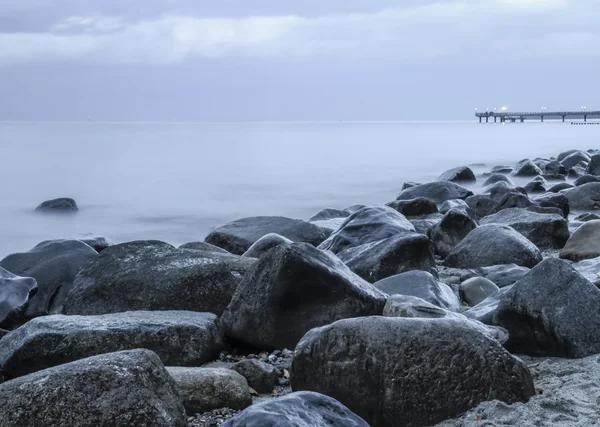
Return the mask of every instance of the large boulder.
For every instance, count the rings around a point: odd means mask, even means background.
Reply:
[[[557,208],[561,210],[561,214],[564,218],[568,218],[570,212],[570,208],[569,201],[565,195],[552,193],[548,193],[543,195],[536,197],[534,201],[538,205],[543,208]]]
[[[178,249],[198,250],[208,252],[215,252],[225,254],[230,254],[226,250],[210,244],[209,243],[196,241],[197,242],[190,242],[180,245]]]
[[[556,184],[549,188],[548,191],[550,193],[558,193],[562,191],[563,190],[569,189],[574,187],[574,185],[566,182],[563,182]]]
[[[522,177],[530,177],[540,175],[543,173],[540,168],[531,161],[527,160],[519,164],[514,174],[515,176]]]
[[[442,308],[417,297],[404,295],[392,295],[388,300],[384,308],[383,315],[387,317],[421,318],[440,319],[452,319],[469,325],[477,329],[486,336],[495,340],[502,344],[508,340],[508,332],[502,327],[486,325],[476,320],[467,318],[462,314]]]
[[[563,175],[567,173],[566,169],[560,162],[556,160],[553,160],[546,164],[546,165],[544,169],[545,173],[548,174],[559,174]]]
[[[342,252],[342,250],[385,239],[392,236],[410,231],[415,231],[414,227],[405,217],[395,210],[387,206],[370,206],[357,211],[347,218],[340,228],[328,237],[318,248],[324,250],[328,250],[334,253]]]
[[[408,200],[423,197],[429,199],[437,204],[441,204],[447,200],[460,199],[465,199],[473,194],[471,191],[455,183],[447,181],[438,181],[419,185],[405,189],[398,195],[397,200]]]
[[[575,149],[571,149],[564,152],[562,152],[557,156],[556,160],[559,162],[561,162],[570,155],[577,152],[582,152],[581,150]]]
[[[249,249],[251,245],[264,236],[270,233],[275,233],[295,242],[305,242],[316,246],[323,242],[327,236],[327,233],[316,225],[300,220],[281,217],[262,216],[260,217],[250,217],[237,220],[217,228],[208,235],[205,240],[206,242],[222,248],[233,254],[241,255]]]
[[[562,160],[561,159],[561,163],[567,170],[573,168],[582,162],[586,164],[590,161],[590,156],[582,151],[575,151]]]
[[[509,226],[516,230],[538,247],[541,249],[559,249],[563,247],[569,238],[568,222],[562,216],[554,214],[545,214],[533,212],[526,209],[514,208],[502,210],[495,214],[485,217],[481,222],[482,225],[489,224],[497,224]]]
[[[509,403],[528,400],[534,393],[533,381],[525,364],[502,348],[499,342],[488,337],[467,322],[450,319],[368,317],[344,320],[312,330],[305,335],[296,348],[291,374],[293,390],[311,390],[333,397],[363,418],[373,427],[416,426],[429,426],[462,413],[481,402],[496,399]]]
[[[147,312],[139,311],[93,316],[73,316],[55,315],[36,318],[4,337],[0,351],[0,366],[6,378],[14,378],[57,365],[104,353],[140,348],[144,348],[154,351],[166,365],[185,366],[196,366],[209,361],[217,356],[223,345],[223,336],[214,314],[177,311],[161,311]]]
[[[580,260],[595,258],[600,256],[600,220],[587,221],[579,227],[568,240],[560,253],[560,258],[575,261],[582,261]]]
[[[425,271],[413,270],[378,281],[373,286],[389,295],[401,295],[418,297],[431,304],[454,311],[458,311],[460,307],[460,302],[457,297],[449,286],[436,280],[431,274]]]
[[[464,167],[459,167],[448,170],[438,177],[436,181],[449,181],[458,183],[459,182],[471,183],[476,181],[475,175],[469,167],[463,166]]]
[[[512,263],[526,267],[533,267],[542,260],[542,255],[539,249],[531,242],[522,235],[509,226],[497,224],[487,224],[480,226],[469,233],[454,249],[444,261],[444,266],[459,268],[474,268]]]
[[[400,234],[383,240],[349,248],[337,254],[340,260],[346,264],[352,271],[367,281],[372,283],[390,276],[411,270],[426,270],[437,274],[432,242],[423,234],[410,232]]]
[[[292,243],[292,241],[286,238],[275,233],[269,233],[258,240],[242,255],[245,257],[258,258],[271,249],[276,246],[283,243]]]
[[[306,244],[281,244],[264,255],[246,275],[240,284],[221,319],[226,336],[260,349],[272,349],[293,348],[304,334],[309,330],[344,318],[374,315],[381,315],[387,296],[356,275],[337,258],[328,252],[319,250]]]
[[[415,218],[410,218],[409,220],[414,227],[417,233],[427,235],[430,229],[440,222],[443,217],[443,215],[439,213],[435,213],[437,214],[432,214]]]
[[[518,282],[503,296],[493,318],[494,324],[504,327],[509,331],[510,337],[505,346],[512,352],[537,356],[549,356],[579,358],[594,354],[600,353],[600,310],[600,290],[564,261],[552,257],[543,261]]]
[[[575,180],[574,183],[575,186],[580,186],[590,182],[600,182],[600,178],[599,176],[591,175],[583,175]]]
[[[433,242],[435,248],[435,252],[443,258],[449,255],[456,245],[462,241],[469,233],[477,227],[476,223],[465,211],[455,208],[448,211],[444,216],[440,222],[429,230],[428,235]]]
[[[220,315],[229,302],[243,276],[254,263],[255,259],[198,250],[177,249],[166,243],[155,241],[136,241],[113,246],[101,252],[97,258],[83,269],[77,277],[64,307],[64,314],[91,315],[143,310],[174,310],[210,312]]]
[[[187,427],[187,419],[175,383],[157,356],[149,350],[133,350],[95,356],[51,368],[0,384],[0,417],[2,427],[70,426],[87,427],[109,426],[114,427]]]
[[[10,328],[19,325],[23,320],[23,315],[26,309],[32,294],[37,290],[37,283],[35,279],[28,277],[23,277],[17,276],[0,267],[0,327]]]
[[[568,199],[571,209],[582,209],[586,210],[591,209],[600,209],[600,182],[592,182],[580,186],[565,190],[562,192]]]
[[[41,242],[28,252],[11,254],[0,261],[0,266],[16,275],[34,278],[37,282],[38,287],[36,292],[30,300],[25,315],[26,319],[49,314],[59,313],[62,309],[66,298],[73,286],[76,276],[82,268],[98,257],[98,253],[88,245],[78,240],[54,240]]]
[[[591,157],[586,170],[586,173],[596,176],[600,175],[600,154],[595,154],[591,156]]]
[[[78,211],[78,207],[74,199],[70,198],[58,198],[56,199],[48,200],[41,203],[36,209],[36,211],[43,212],[57,212],[61,213]]]
[[[310,222],[316,221],[327,220],[337,218],[344,218],[350,216],[351,213],[347,210],[343,210],[331,208],[327,208],[320,211],[309,219]]]
[[[499,212],[506,209],[515,208],[527,208],[536,204],[526,196],[527,195],[517,192],[512,191],[505,194],[499,200],[495,207],[489,211],[489,215]]]
[[[98,236],[93,237],[89,237],[81,239],[80,240],[84,243],[88,245],[98,252],[98,253],[115,244],[111,240],[104,237]]]
[[[178,367],[166,367],[169,373],[175,381],[185,409],[188,415],[205,412],[221,408],[230,408],[236,410],[243,410],[252,404],[252,398],[248,383],[244,377],[233,370],[222,368],[200,368]]]
[[[257,392],[263,394],[272,392],[281,375],[280,371],[274,366],[257,359],[244,359],[232,366],[231,369],[242,375],[248,381],[248,385]]]
[[[389,203],[386,205],[396,210],[403,215],[409,217],[413,217],[427,215],[439,212],[437,206],[433,201],[422,197],[418,198],[406,200],[396,200]]]
[[[469,207],[473,210],[478,218],[482,218],[486,216],[496,207],[497,203],[496,201],[486,195],[480,194],[468,197],[465,201]]]
[[[277,399],[258,403],[241,412],[221,425],[221,427],[354,427],[370,427],[364,420],[333,398],[315,392],[294,392]]]
[[[494,173],[490,175],[489,175],[483,184],[483,187],[487,187],[496,183],[497,182],[505,182],[511,186],[513,185],[512,181],[505,175],[501,173]]]

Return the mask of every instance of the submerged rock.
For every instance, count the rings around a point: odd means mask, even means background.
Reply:
[[[437,204],[441,204],[447,200],[460,199],[465,199],[473,194],[471,191],[457,184],[446,181],[437,181],[416,186],[405,189],[398,195],[397,200],[408,200],[423,197],[429,199]]]
[[[48,200],[41,203],[36,209],[36,211],[43,212],[73,212],[78,211],[78,207],[74,199],[70,198],[58,198],[56,199]]]
[[[206,237],[205,242],[209,243],[222,248],[233,254],[241,255],[249,249],[251,245],[264,236],[270,233],[275,233],[295,242],[305,242],[317,246],[323,242],[327,236],[326,232],[315,225],[305,221],[281,217],[262,216],[260,217],[252,217],[240,219],[219,227],[213,231]]]
[[[496,183],[497,182],[505,182],[511,186],[513,186],[512,182],[507,176],[502,173],[493,173],[484,181],[483,186],[483,187],[487,187]]]
[[[443,173],[441,176],[437,178],[437,181],[441,181],[460,182],[464,182],[471,183],[476,181],[475,175],[469,167],[464,166],[451,169]]]
[[[337,399],[374,427],[427,426],[458,415],[484,401],[496,399],[509,403],[528,400],[534,393],[533,383],[527,368],[521,361],[511,355],[495,340],[489,338],[466,322],[450,319],[368,317],[343,320],[309,331],[296,347],[291,373],[293,390],[310,390],[322,393]]]
[[[15,275],[0,267],[0,326],[10,328],[23,322],[24,320],[24,314],[32,294],[37,290],[37,283],[35,279],[28,277],[22,277]]]
[[[518,166],[517,170],[515,171],[514,175],[520,177],[530,177],[535,176],[543,174],[542,173],[541,169],[532,162],[530,160],[526,160]]]
[[[573,168],[582,162],[586,164],[590,161],[590,156],[585,153],[581,151],[575,151],[563,159],[561,163],[567,170]]]
[[[431,214],[439,212],[438,211],[437,205],[432,201],[428,199],[420,197],[422,198],[418,198],[406,200],[398,200],[388,203],[387,206],[391,207],[403,215],[409,217],[422,216]]]

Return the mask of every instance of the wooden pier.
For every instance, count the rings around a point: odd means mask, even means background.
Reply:
[[[550,112],[546,111],[534,112],[511,112],[505,111],[501,112],[491,111],[476,113],[480,123],[482,123],[484,118],[486,123],[488,123],[492,117],[495,123],[499,120],[501,124],[507,121],[513,122],[523,122],[527,119],[538,119],[543,123],[545,118],[552,119],[552,118],[561,119],[564,123],[566,118],[573,119],[582,119],[586,123],[588,118],[595,118],[600,119],[600,111],[593,111],[581,110],[583,111],[569,112]]]

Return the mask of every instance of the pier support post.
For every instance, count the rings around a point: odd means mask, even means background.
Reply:
[[[563,124],[565,121],[565,117],[563,114],[562,119]]]
[[[587,122],[587,115],[584,115],[584,122]]]
[[[495,115],[494,117],[494,123],[498,122],[497,121],[497,117]]]
[[[522,124],[525,120],[525,118],[524,117],[520,117],[520,121]]]
[[[486,123],[490,122],[489,121],[489,116],[486,116]]]
[[[479,117],[479,123],[482,123],[482,117]]]
[[[542,114],[541,118],[541,122],[544,122],[544,117]]]

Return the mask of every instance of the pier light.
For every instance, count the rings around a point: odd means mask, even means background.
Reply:
[[[508,107],[504,106],[502,106],[501,109],[503,111],[507,111],[508,109]]]

